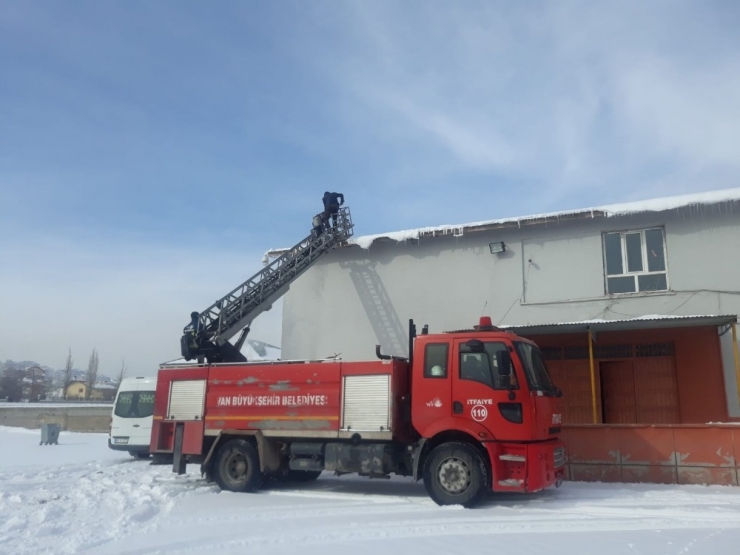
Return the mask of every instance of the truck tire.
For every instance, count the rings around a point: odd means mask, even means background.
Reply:
[[[219,449],[213,463],[213,475],[216,482],[222,490],[237,492],[253,492],[259,489],[263,481],[258,452],[251,443],[243,439],[232,439],[224,443]]]
[[[467,508],[473,507],[482,500],[488,491],[489,483],[488,470],[483,458],[477,450],[469,444],[458,442],[448,442],[440,445],[433,449],[426,459],[423,477],[425,487],[430,497],[439,505],[461,505]]]

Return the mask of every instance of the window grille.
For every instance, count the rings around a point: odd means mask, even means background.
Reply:
[[[650,344],[640,344],[636,345],[636,357],[653,357],[674,356],[674,348],[673,343],[652,343]]]

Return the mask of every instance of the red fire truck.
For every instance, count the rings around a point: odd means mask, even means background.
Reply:
[[[409,358],[390,357],[375,346],[379,361],[345,362],[338,360],[171,364],[159,368],[150,452],[173,457],[174,470],[183,473],[187,462],[199,463],[206,478],[228,491],[249,492],[259,489],[264,480],[307,481],[317,478],[322,471],[382,478],[393,474],[422,479],[430,497],[440,505],[457,504],[472,507],[488,492],[534,492],[563,481],[565,456],[563,444],[559,439],[561,416],[557,407],[561,393],[551,382],[540,349],[531,341],[495,327],[486,316],[472,329],[429,335],[426,325],[419,336],[410,320]]]

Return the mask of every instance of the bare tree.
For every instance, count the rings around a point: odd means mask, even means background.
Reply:
[[[98,365],[99,365],[98,355],[96,349],[93,349],[90,357],[86,374],[86,398],[88,399],[91,397],[94,387],[97,382]]]
[[[117,392],[123,379],[125,378],[127,373],[128,367],[123,358],[121,362],[121,367],[117,375],[116,380],[116,392]]]
[[[45,397],[47,386],[47,380],[44,370],[37,365],[33,365],[25,370],[25,382],[29,384],[27,399],[30,401],[36,402]]]
[[[67,391],[70,384],[71,384],[72,378],[73,363],[74,363],[71,353],[71,349],[70,347],[68,354],[65,365],[64,374],[63,393],[63,397],[65,401],[67,398]]]

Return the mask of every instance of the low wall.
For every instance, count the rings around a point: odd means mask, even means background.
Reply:
[[[566,479],[574,481],[624,482],[629,483],[704,484],[740,485],[740,425],[711,425],[564,425],[561,436],[565,443],[567,456]],[[0,425],[36,429],[44,423],[59,423],[64,430],[88,432],[108,432],[112,407],[108,406],[11,406],[0,406]]]
[[[562,431],[562,437],[566,445],[567,459],[567,470],[566,479],[576,481],[622,482],[630,483],[705,484],[736,485],[740,484],[740,425],[564,425]]]
[[[71,406],[67,407],[58,405],[47,407],[37,405],[28,407],[22,405],[12,406],[7,405],[0,407],[0,425],[4,426],[19,427],[34,429],[40,428],[41,424],[48,423],[56,423],[61,425],[63,430],[83,432],[109,432],[112,406]]]

